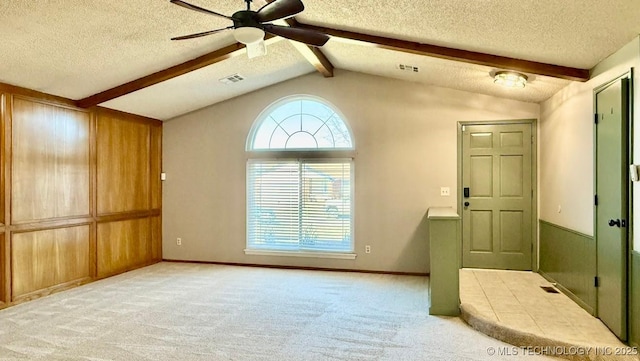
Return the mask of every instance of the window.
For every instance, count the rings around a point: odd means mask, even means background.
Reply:
[[[297,96],[282,99],[266,109],[255,122],[247,142],[249,158],[247,165],[247,254],[280,253],[309,256],[320,255],[330,257],[353,258],[353,160],[353,142],[349,128],[337,111],[323,99],[307,96]]]

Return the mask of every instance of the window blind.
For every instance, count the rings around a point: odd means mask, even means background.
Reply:
[[[249,160],[247,168],[247,187],[248,215],[247,248],[257,250],[289,250],[335,252],[349,252],[353,251],[352,238],[352,203],[351,196],[352,164],[351,160],[339,160],[334,159],[330,161],[308,160]]]

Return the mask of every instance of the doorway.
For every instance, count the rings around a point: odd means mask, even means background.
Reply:
[[[459,124],[459,183],[461,187],[459,194],[459,213],[462,218],[462,268],[485,268],[519,270],[532,270],[536,253],[534,247],[536,206],[536,120],[515,120],[513,121]]]
[[[596,248],[596,277],[595,282],[597,299],[596,314],[620,340],[627,340],[627,285],[629,246],[628,242],[629,198],[629,190],[630,186],[628,168],[629,162],[630,74],[595,90],[595,206],[594,217]]]

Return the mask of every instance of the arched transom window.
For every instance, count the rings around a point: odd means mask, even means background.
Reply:
[[[248,150],[337,149],[353,149],[353,143],[351,135],[346,123],[333,107],[320,99],[306,96],[286,98],[267,108],[257,120],[249,139]]]
[[[330,257],[353,258],[353,214],[352,210],[353,182],[353,159],[344,155],[354,150],[354,143],[348,125],[337,109],[322,99],[309,96],[296,96],[283,99],[265,109],[255,122],[247,140],[247,149],[249,156],[247,167],[247,247],[245,252],[249,254],[263,254],[268,253],[309,255],[312,251],[316,255]]]

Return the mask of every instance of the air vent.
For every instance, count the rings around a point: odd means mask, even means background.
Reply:
[[[397,67],[399,70],[413,72],[419,72],[419,68],[416,66],[409,65],[403,64],[399,64]]]
[[[559,293],[558,289],[557,291],[553,286],[540,286],[545,292],[550,293]]]
[[[219,81],[225,84],[231,84],[239,82],[245,79],[244,77],[236,73],[223,78],[219,79]]]

